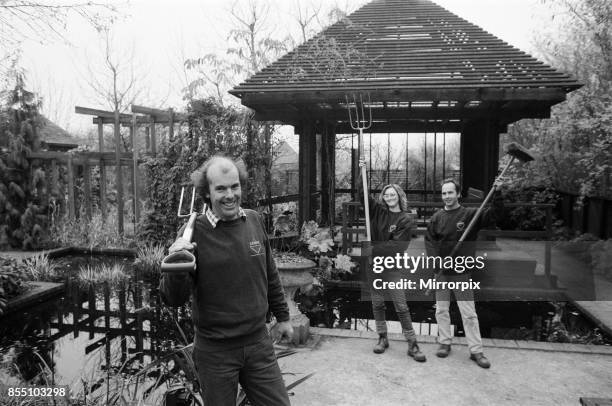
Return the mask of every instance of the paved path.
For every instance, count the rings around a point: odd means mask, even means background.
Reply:
[[[559,345],[559,351],[544,351],[516,348],[486,347],[485,352],[493,364],[490,370],[481,369],[468,359],[467,346],[454,344],[450,357],[443,359],[435,357],[436,344],[422,343],[421,348],[428,358],[426,363],[420,364],[406,357],[406,342],[392,341],[386,354],[376,355],[371,351],[376,339],[332,337],[326,335],[315,350],[302,350],[297,354],[279,360],[282,371],[296,373],[295,376],[286,375],[285,379],[288,384],[311,372],[316,372],[311,378],[292,389],[295,395],[291,397],[292,406],[365,405],[569,405],[579,405],[579,397],[593,397],[612,398],[612,347],[600,347],[606,354],[595,354],[568,350]],[[341,330],[314,329],[315,332],[327,334],[345,333]]]

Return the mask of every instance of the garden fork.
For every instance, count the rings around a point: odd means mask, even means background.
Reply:
[[[367,96],[368,107],[364,110],[364,101],[361,93],[359,96],[359,101],[353,93],[352,100],[352,105],[349,101],[349,97],[345,95],[347,109],[349,114],[349,122],[352,129],[358,131],[358,157],[360,161],[363,150],[363,131],[371,128],[372,122],[371,100],[369,94]],[[361,166],[361,173],[363,188],[364,205],[366,228],[366,241],[371,243],[371,229],[369,213],[369,205],[367,179],[367,174],[365,166]]]
[[[191,271],[195,269],[195,256],[190,252],[186,250],[182,250],[168,255],[162,260],[162,264],[161,266],[162,272],[168,272],[179,273]],[[194,211],[195,193],[195,187],[193,187],[189,212],[187,214],[182,213],[182,209],[185,189],[183,186],[181,190],[180,200],[177,214],[178,218],[184,218],[189,217],[189,219],[183,233],[182,238],[190,242],[192,238],[194,227],[198,212]]]

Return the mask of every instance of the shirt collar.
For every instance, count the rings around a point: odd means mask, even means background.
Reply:
[[[213,211],[213,210],[208,207],[208,205],[205,205],[204,211],[206,216],[213,228],[216,228],[217,224],[221,219],[216,216]],[[241,218],[246,219],[246,214],[243,209],[240,206],[239,209],[238,216]]]

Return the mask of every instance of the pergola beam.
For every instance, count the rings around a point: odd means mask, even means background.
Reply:
[[[115,113],[111,111],[108,111],[90,108],[78,106],[75,106],[75,113],[80,114],[97,116],[98,117],[113,119],[115,118]],[[122,120],[126,119],[127,120],[131,120],[131,114],[120,113],[119,117]],[[115,121],[110,121],[113,122]]]
[[[156,123],[166,123],[180,121],[187,119],[185,114],[175,113],[172,109],[164,110],[142,106],[136,105],[132,105],[130,110],[134,113],[148,115],[154,118]]]
[[[365,89],[353,88],[344,90],[306,89],[292,92],[276,91],[268,89],[259,93],[243,93],[231,90],[231,94],[240,95],[243,105],[257,110],[259,106],[268,105],[288,104],[345,103],[345,96],[353,94],[369,94],[371,102],[405,102],[428,101],[455,101],[459,100],[476,101],[545,101],[554,104],[564,101],[567,93],[561,88],[482,88],[400,89],[395,86],[388,89]]]
[[[446,108],[372,108],[372,115],[373,119],[381,118],[399,121],[426,120],[475,119],[489,117],[493,110],[508,118],[548,118],[550,114],[550,107],[546,105],[540,105],[530,108],[527,103],[523,103],[519,108],[511,110],[500,110],[495,106],[480,108],[464,108],[460,107]],[[278,109],[257,110],[254,119],[260,121],[272,121],[279,120],[283,122],[293,122],[298,121],[304,112],[285,111],[284,106],[278,106]],[[318,119],[343,122],[348,121],[348,114],[346,109],[321,109],[315,110],[309,109],[309,114]]]

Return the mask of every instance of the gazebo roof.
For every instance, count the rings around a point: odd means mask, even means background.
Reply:
[[[306,110],[311,116],[346,122],[346,95],[368,95],[376,118],[400,120],[404,117],[426,119],[464,119],[490,113],[492,109],[505,118],[506,123],[526,117],[547,117],[550,106],[564,100],[566,93],[582,86],[575,79],[547,65],[428,0],[374,0],[298,47],[230,91],[234,95],[241,98],[243,104],[254,109],[261,120],[277,120],[288,123],[297,122]]]

